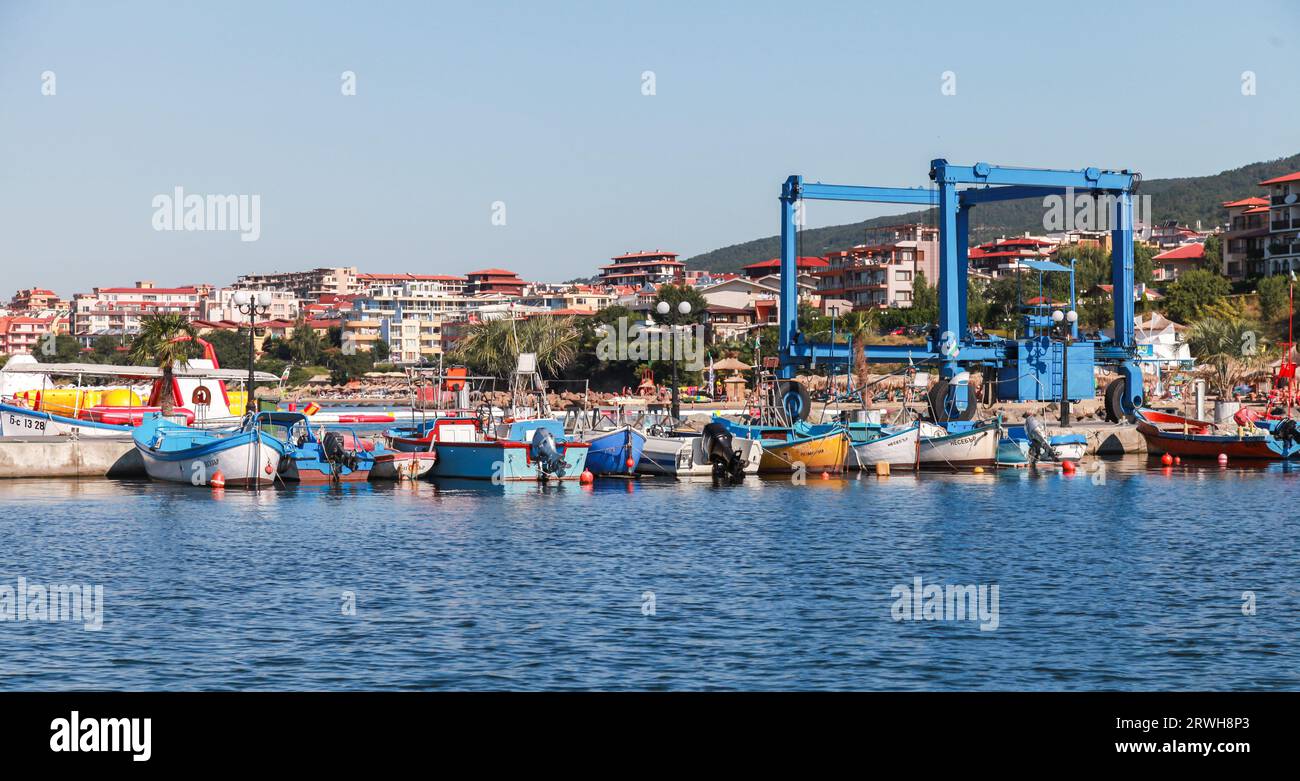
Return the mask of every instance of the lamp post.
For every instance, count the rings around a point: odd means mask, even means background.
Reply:
[[[669,345],[672,365],[671,406],[671,416],[675,425],[678,421],[680,415],[679,392],[677,374],[677,356],[672,335],[678,326],[666,324],[669,329],[670,339]],[[690,302],[683,300],[677,304],[677,311],[684,317],[690,314],[692,310]],[[671,310],[670,304],[666,301],[660,301],[656,306],[656,310],[660,316],[667,316]]]
[[[250,326],[248,365],[247,398],[245,408],[246,414],[252,412],[254,403],[255,351],[255,325],[258,315],[267,315],[270,311],[273,297],[270,291],[256,291],[239,290],[234,293],[233,302],[238,311],[249,316]]]
[[[1060,426],[1070,428],[1069,403],[1069,374],[1068,358],[1071,338],[1078,316],[1075,310],[1064,311],[1057,309],[1052,312],[1052,319],[1055,324],[1054,329],[1061,333],[1062,326],[1067,323],[1069,327],[1063,331],[1061,336],[1063,349],[1062,354],[1062,378],[1060,408]]]

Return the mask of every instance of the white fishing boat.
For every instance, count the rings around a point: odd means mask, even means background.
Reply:
[[[759,440],[731,436],[729,432],[713,430],[706,426],[706,432],[699,435],[675,436],[647,436],[637,467],[638,473],[682,478],[730,475],[733,481],[758,472],[764,448]]]
[[[262,429],[252,417],[242,427],[214,430],[194,428],[170,421],[154,414],[132,430],[135,446],[142,458],[148,474],[152,479],[196,485],[209,485],[219,472],[226,486],[271,486],[278,478],[282,460],[289,456],[287,445]]]
[[[847,461],[848,468],[871,469],[881,462],[890,465],[891,469],[914,469],[918,467],[920,447],[920,423],[914,423],[909,425],[883,428],[879,437],[865,442],[855,442],[851,447]]]
[[[924,422],[920,423],[919,463],[922,468],[966,468],[995,466],[997,459],[999,442],[1001,438],[1001,426],[1000,417],[989,421],[976,424],[954,421],[949,423],[947,428]]]

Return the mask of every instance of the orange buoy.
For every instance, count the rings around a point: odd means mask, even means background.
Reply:
[[[1162,455],[1161,460],[1162,464],[1167,466],[1172,465],[1173,461],[1173,457],[1167,452]]]
[[[631,471],[636,465],[635,461],[631,458],[628,458],[625,463],[627,468]]]
[[[1062,470],[1064,474],[1070,475],[1075,473],[1076,469],[1074,462],[1066,460],[1062,462]]]
[[[211,475],[209,482],[210,487],[214,489],[222,489],[226,486],[226,481],[223,473],[219,469]]]
[[[580,484],[587,485],[594,483],[594,474],[589,470],[584,469],[580,476]]]
[[[826,480],[830,479],[830,475],[828,471],[823,471],[821,474],[821,479]]]
[[[1174,464],[1177,465],[1181,465],[1181,458],[1176,456],[1174,458]]]

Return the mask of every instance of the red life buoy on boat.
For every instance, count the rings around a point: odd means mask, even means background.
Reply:
[[[194,405],[209,405],[211,402],[211,392],[207,387],[199,386],[192,392],[191,401]]]

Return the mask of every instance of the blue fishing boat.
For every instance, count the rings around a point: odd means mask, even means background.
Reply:
[[[605,431],[596,430],[589,433],[590,447],[586,462],[587,468],[595,475],[628,475],[635,474],[637,465],[640,461],[646,442],[646,435],[631,425],[623,424],[611,430]]]
[[[294,412],[259,412],[253,422],[257,427],[284,445],[286,455],[280,460],[279,471],[285,481],[307,483],[360,482],[368,479],[375,462],[372,445],[368,446],[352,431],[327,431],[318,439],[311,429],[311,422],[305,414]]]
[[[255,418],[247,418],[242,426],[225,429],[205,429],[190,427],[164,419],[156,413],[150,413],[132,432],[134,443],[143,460],[147,472],[152,479],[207,486],[219,472],[226,486],[269,486],[278,478],[281,461],[291,452],[286,444],[262,429]]]
[[[440,420],[434,443],[436,458],[432,471],[434,477],[445,478],[486,479],[494,482],[527,480],[531,481],[578,480],[585,469],[590,445],[586,442],[569,440],[560,421],[552,418],[536,418],[482,426],[475,420],[468,421],[474,436],[464,436],[467,432],[457,431],[455,436],[443,428],[452,425],[446,420]]]

